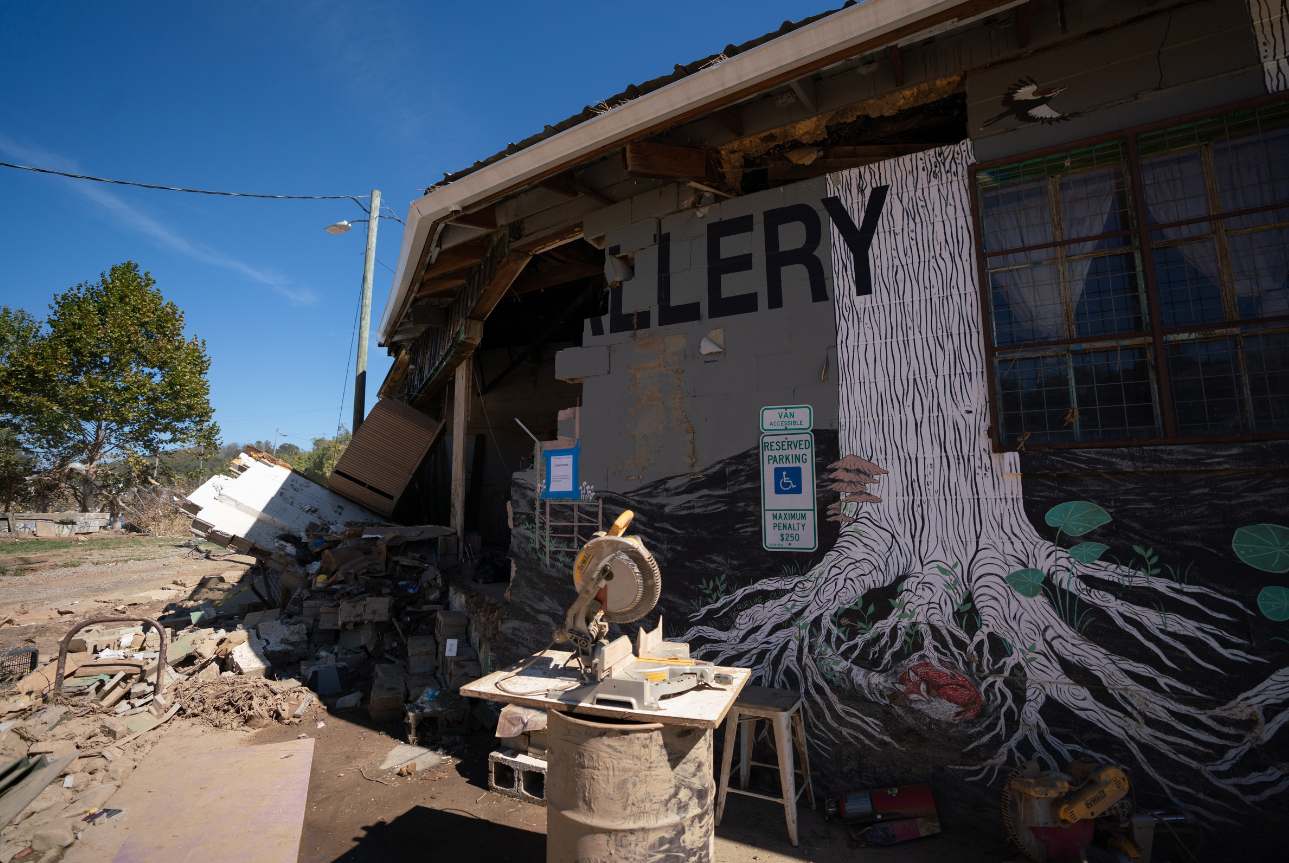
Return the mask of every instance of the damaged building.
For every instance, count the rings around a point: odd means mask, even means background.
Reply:
[[[757,682],[802,692],[820,780],[836,790],[930,780],[948,819],[996,809],[996,785],[1028,758],[1059,768],[1077,755],[1127,766],[1139,806],[1186,813],[1197,824],[1238,821],[1248,842],[1270,842],[1265,810],[1285,807],[1289,651],[1289,8],[1283,0],[1022,1],[873,0],[805,20],[638,84],[436,183],[411,207],[379,339],[395,359],[373,417],[359,429],[332,486],[398,522],[450,524],[474,582],[504,584],[494,655],[515,659],[545,644],[572,597],[571,552],[626,507],[663,568],[663,625],[708,660],[753,669]],[[857,459],[887,471],[874,484]]]

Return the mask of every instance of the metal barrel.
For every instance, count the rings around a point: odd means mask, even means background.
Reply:
[[[551,711],[548,719],[547,826],[547,863],[711,863],[714,858],[714,783],[712,734],[710,730],[660,724],[595,721]]]

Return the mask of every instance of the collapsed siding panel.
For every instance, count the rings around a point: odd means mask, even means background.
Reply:
[[[422,460],[442,430],[444,424],[400,402],[382,399],[378,402],[355,433],[328,479],[328,486],[334,491],[386,517],[391,516],[398,501],[405,491]]]
[[[242,552],[269,555],[279,550],[284,536],[303,540],[311,527],[326,533],[338,532],[351,524],[381,523],[379,516],[306,478],[272,456],[254,450],[241,453],[231,466],[232,475],[214,475],[187,497],[184,507],[193,517],[192,530],[198,535]]]

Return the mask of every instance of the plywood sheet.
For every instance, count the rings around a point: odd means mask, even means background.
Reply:
[[[241,734],[184,728],[162,738],[108,804],[123,814],[85,832],[65,858],[68,863],[87,863],[111,860],[115,863],[177,863],[181,861],[244,861],[248,863],[295,863],[298,857],[315,740],[309,738],[264,745],[250,745]]]
[[[563,689],[578,682],[580,675],[569,651],[548,650],[542,652],[533,664],[516,673],[518,665],[494,672],[462,687],[460,692],[464,696],[531,707],[643,722],[655,722],[709,729],[718,727],[750,677],[750,669],[717,666],[716,671],[730,674],[735,682],[725,689],[696,689],[661,701],[662,709],[657,711],[593,705],[586,702],[592,688],[586,685]],[[497,688],[500,680],[506,691]]]

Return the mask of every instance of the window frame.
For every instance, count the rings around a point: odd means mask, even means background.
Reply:
[[[969,189],[982,323],[981,332],[989,406],[989,434],[994,452],[1250,442],[1289,439],[1289,431],[1247,431],[1197,435],[1179,433],[1168,366],[1167,344],[1183,340],[1234,339],[1242,373],[1243,411],[1251,406],[1248,396],[1249,382],[1241,337],[1289,332],[1289,314],[1252,318],[1232,318],[1190,325],[1164,325],[1153,252],[1176,245],[1184,240],[1155,240],[1148,215],[1138,142],[1141,135],[1238,111],[1289,103],[1289,93],[1280,93],[1227,103],[1219,106],[974,164],[969,169]],[[1131,199],[1128,214],[1132,221],[1128,229],[1072,241],[1060,240],[1005,252],[1013,254],[1125,235],[1129,246],[1115,252],[1133,254],[1138,261],[1148,323],[1142,331],[1019,343],[999,349],[995,345],[995,324],[978,177],[980,172],[1116,141],[1122,146],[1126,189]],[[1022,357],[1066,351],[1080,345],[1091,349],[1149,347],[1148,372],[1153,383],[1160,434],[1146,437],[1093,440],[1003,443],[997,365],[999,355]],[[1289,201],[1229,211],[1211,211],[1206,215],[1167,223],[1168,228],[1209,223],[1209,233],[1222,258],[1220,291],[1224,309],[1230,301],[1232,274],[1224,253],[1229,230],[1225,220],[1276,210],[1289,210]],[[1234,230],[1238,232],[1271,229],[1281,222]],[[1062,303],[1067,290],[1062,274]]]

